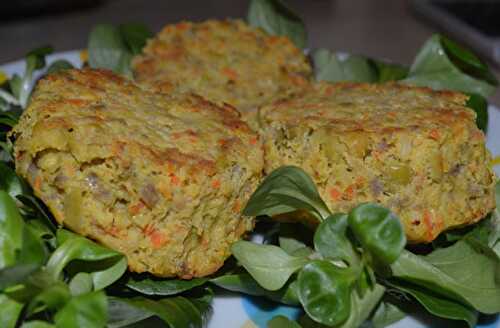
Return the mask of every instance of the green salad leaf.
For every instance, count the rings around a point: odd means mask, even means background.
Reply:
[[[148,27],[143,24],[137,23],[127,23],[119,26],[120,32],[125,42],[130,50],[134,56],[140,54],[146,43],[147,39],[153,37],[153,34]]]
[[[325,219],[330,215],[330,211],[319,195],[315,185],[311,179],[302,169],[292,166],[284,166],[275,170],[267,176],[252,195],[243,211],[243,215],[254,216],[258,216],[263,215],[272,216],[301,210],[305,210],[320,221]]]
[[[402,65],[391,63],[373,59],[368,59],[374,68],[376,72],[377,76],[377,82],[384,83],[382,82],[396,81],[401,80],[407,77],[409,70],[408,68]]]
[[[19,317],[23,308],[23,304],[20,303],[10,298],[4,294],[0,294],[0,326],[6,328],[15,328]]]
[[[354,246],[346,235],[348,226],[348,214],[338,213],[332,215],[329,217],[319,225],[314,236],[314,247],[323,257],[335,260],[341,260],[346,262],[350,265],[358,266],[360,260],[358,255],[355,250]]]
[[[391,265],[393,277],[433,291],[442,296],[466,304],[483,313],[491,314],[500,312],[500,263],[497,256],[485,252],[473,246],[465,240],[460,240],[451,246],[434,250],[427,256],[416,255],[408,251],[404,250],[398,260]]]
[[[210,282],[217,286],[230,291],[242,293],[255,296],[262,296],[274,301],[290,305],[298,305],[300,304],[297,293],[297,284],[295,280],[289,282],[282,288],[276,291],[270,291],[261,287],[248,273],[241,273],[237,274],[230,274],[211,279]]]
[[[300,301],[308,315],[315,321],[328,326],[334,326],[342,323],[347,320],[352,310],[351,305],[351,296],[350,279],[344,269],[336,266],[329,261],[316,260],[307,264],[300,272],[298,276],[298,293]]]
[[[381,285],[377,284],[372,288],[368,288],[361,296],[357,291],[353,290],[351,298],[351,311],[348,318],[345,323],[338,327],[343,328],[356,328],[361,326],[361,324],[365,322],[376,307],[379,302],[384,294],[385,288]]]
[[[278,315],[267,322],[267,327],[270,328],[301,328],[301,327],[297,322],[293,321],[286,317],[282,315]]]
[[[205,284],[208,280],[207,278],[195,278],[190,280],[170,279],[150,279],[152,278],[138,279],[131,278],[127,281],[126,286],[131,289],[145,295],[149,295],[166,296],[178,294],[191,289]]]
[[[464,305],[459,302],[448,299],[436,294],[429,290],[421,288],[421,287],[406,283],[395,283],[390,285],[411,295],[431,314],[447,319],[456,320],[461,320],[466,322],[470,328],[472,328],[476,326],[478,316],[478,312],[468,306]]]
[[[108,320],[108,314],[107,310],[108,306],[106,295],[102,290],[72,297],[66,305],[54,315],[54,321],[57,328],[69,328],[92,327],[94,328],[105,327]]]
[[[258,244],[246,241],[238,241],[232,245],[231,250],[233,255],[262,287],[268,290],[274,291],[283,287],[286,283],[292,274],[300,269],[310,261],[307,257],[301,257],[291,256],[282,249],[273,245],[268,245]]]
[[[120,74],[131,77],[133,75],[130,67],[133,56],[141,52],[147,40],[152,34],[148,28],[142,24],[131,24],[122,25],[118,27],[108,24],[101,24],[94,27],[90,33],[88,43],[89,65],[93,68],[101,68],[108,69]]]
[[[53,74],[62,71],[74,68],[74,67],[69,61],[62,59],[52,62],[48,67],[47,70],[47,74]]]
[[[127,76],[131,76],[130,61],[131,63],[132,55],[118,28],[109,24],[102,24],[94,27],[89,36],[88,47],[88,59],[90,67],[95,68],[103,68],[111,70],[117,73],[123,74]]]
[[[340,82],[344,81],[363,82],[377,82],[377,70],[372,66],[367,58],[361,56],[351,55],[347,55],[343,56],[329,51],[325,49],[319,49],[313,53],[313,61],[315,69],[315,76],[318,81]]]
[[[406,315],[400,308],[395,305],[391,303],[382,301],[379,304],[375,310],[370,320],[371,325],[375,328],[384,328],[399,321],[403,319]]]
[[[27,187],[23,182],[11,168],[4,162],[0,162],[0,189],[6,191],[11,197],[15,199],[19,195],[23,194],[27,191]]]
[[[486,98],[494,92],[498,83],[486,65],[470,52],[456,43],[440,35],[434,35],[426,42],[417,55],[411,67],[407,78],[403,81],[409,84],[429,87],[439,90],[444,89],[460,91],[467,93],[477,94]]]
[[[99,245],[81,236],[75,234],[61,228],[57,233],[57,238],[60,245],[51,256],[46,266],[46,271],[52,276],[53,280],[57,280],[63,271],[72,261],[80,260],[71,264],[76,272],[85,272],[90,271],[92,278],[94,290],[100,290],[110,285],[121,277],[126,270],[127,264],[125,257],[122,254]]]
[[[268,33],[272,35],[279,35],[288,37],[294,42],[297,47],[301,48],[305,48],[307,40],[306,30],[303,22],[300,17],[296,15],[293,11],[288,8],[282,0],[251,0],[247,17],[248,23],[252,26],[261,28]]]
[[[120,327],[143,320],[152,316],[156,316],[169,325],[170,328],[200,328],[204,326],[211,313],[210,298],[189,299],[182,296],[171,297],[157,300],[153,300],[138,296],[131,298],[111,298],[113,309],[112,309],[108,326],[115,328]]]
[[[33,320],[35,321],[29,321],[22,324],[21,328],[53,328],[56,327],[52,324],[43,321],[37,320]]]
[[[376,260],[383,264],[389,264],[397,260],[406,244],[406,237],[400,220],[389,210],[379,205],[370,203],[367,203],[356,206],[349,214],[348,219],[349,225],[357,239],[359,240],[365,250],[369,252]]]
[[[470,94],[466,106],[472,108],[476,113],[476,124],[483,132],[487,133],[488,119],[489,119],[488,112],[488,104],[485,98],[477,94]]]

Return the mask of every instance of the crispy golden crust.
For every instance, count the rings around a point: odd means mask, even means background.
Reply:
[[[154,38],[148,41],[143,54],[133,59],[133,67],[136,79],[140,82],[155,86],[164,91],[179,89],[197,93],[218,104],[227,103],[233,105],[244,114],[252,115],[259,106],[290,94],[309,82],[312,75],[310,66],[306,58],[299,49],[295,47],[288,38],[276,36],[270,36],[261,30],[250,27],[240,20],[227,20],[223,21],[210,20],[200,23],[183,22],[173,25],[168,25]]]
[[[202,276],[215,272],[229,255],[229,245],[254,226],[252,219],[240,216],[240,209],[256,186],[260,177],[263,163],[261,146],[258,138],[229,106],[219,107],[198,96],[155,94],[107,71],[72,70],[47,77],[39,82],[29,107],[14,130],[16,166],[17,172],[28,180],[35,192],[50,208],[59,222],[79,233],[90,237],[127,255],[130,269],[137,272],[147,271],[159,276],[178,276],[185,278]]]
[[[490,155],[485,147],[484,134],[475,126],[475,113],[464,105],[468,98],[463,94],[445,91],[435,91],[396,84],[377,85],[373,84],[341,83],[337,84],[319,83],[292,99],[281,101],[261,109],[260,117],[265,144],[265,169],[267,173],[282,165],[296,165],[305,169],[317,183],[321,195],[333,211],[347,211],[360,202],[375,201],[387,206],[400,216],[410,242],[430,242],[443,230],[478,221],[494,208],[494,175],[489,166]]]

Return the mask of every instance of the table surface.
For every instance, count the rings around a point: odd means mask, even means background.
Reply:
[[[179,1],[157,0],[108,0],[93,8],[54,15],[45,15],[40,17],[0,22],[0,63],[4,63],[21,57],[31,49],[44,44],[52,44],[57,51],[85,48],[88,33],[95,24],[104,22],[115,24],[127,22],[144,22],[154,31],[158,31],[163,25],[183,20],[202,20],[210,18],[245,17],[248,4],[248,0],[183,0]],[[404,64],[409,64],[424,41],[438,30],[414,16],[407,0],[344,0],[340,1],[330,0],[287,0],[290,6],[304,18],[308,31],[310,49],[321,47],[379,58],[383,58]],[[500,91],[490,99],[495,105],[500,105]]]

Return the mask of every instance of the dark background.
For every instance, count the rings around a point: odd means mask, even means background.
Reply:
[[[144,22],[154,31],[158,31],[163,25],[184,20],[202,20],[210,18],[245,17],[249,0],[243,0],[52,0],[0,0],[0,64],[20,58],[28,51],[40,45],[50,44],[58,51],[86,48],[87,37],[92,27],[98,23],[109,23]],[[392,60],[404,64],[409,64],[425,40],[437,29],[413,16],[408,0],[287,0],[288,5],[305,20],[309,36],[309,47],[313,49],[320,47]],[[492,100],[500,106],[500,92]]]
[[[245,17],[248,4],[247,0],[76,0],[0,0],[6,4],[0,4],[0,28],[0,64],[21,57],[29,50],[43,44],[51,44],[59,51],[85,48],[88,34],[93,25],[103,22],[109,23],[140,22],[146,23],[153,31],[159,30],[163,25],[183,20],[202,20],[210,18]],[[287,0],[288,4],[305,20],[308,29],[310,48],[323,47],[391,59],[405,63],[409,63],[424,40],[433,33],[433,29],[420,22],[411,15],[406,1],[396,0],[345,0],[341,1],[325,0]],[[13,10],[23,3],[27,7],[36,8],[30,11],[26,8]]]

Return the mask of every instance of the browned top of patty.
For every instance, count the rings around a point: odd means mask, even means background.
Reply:
[[[280,125],[310,127],[314,128],[326,126],[332,127],[337,131],[385,131],[389,132],[408,128],[412,129],[422,127],[431,129],[446,126],[454,122],[475,119],[474,111],[464,106],[468,97],[464,94],[448,91],[435,91],[428,88],[412,87],[395,83],[378,84],[356,83],[339,83],[333,84],[322,82],[313,84],[299,93],[294,97],[276,102],[261,109],[260,113],[262,124],[269,124],[274,122]]]
[[[259,29],[251,27],[240,20],[209,20],[201,23],[183,22],[167,26],[154,38],[148,41],[143,54],[132,60],[135,77],[138,81],[155,86],[164,91],[170,91],[176,89],[191,91],[201,95],[214,102],[231,104],[243,112],[251,111],[261,105],[282,97],[307,84],[312,75],[310,66],[305,56],[288,38],[280,36],[271,36]]]

